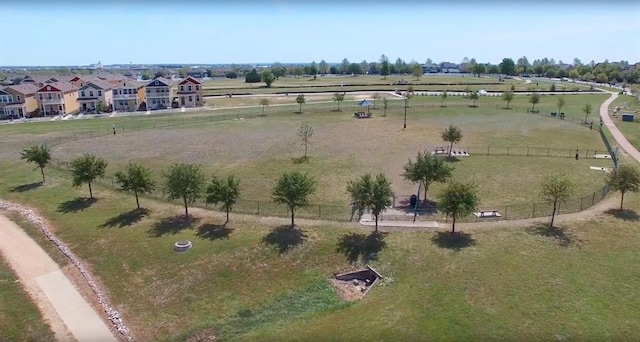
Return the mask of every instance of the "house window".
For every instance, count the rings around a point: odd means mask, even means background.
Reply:
[[[60,111],[62,110],[62,106],[60,104],[58,107]]]
[[[43,95],[41,92],[39,95],[39,99],[42,100],[43,99]]]
[[[46,98],[51,99],[52,99],[51,93],[46,94],[49,96]]]
[[[21,98],[18,94],[17,99],[17,101],[21,101]]]
[[[85,97],[85,91],[81,91],[81,97]]]
[[[190,84],[188,87],[188,91],[191,91],[192,90],[192,86]]]
[[[156,100],[155,99],[151,101],[153,102],[151,103],[156,104]]]
[[[180,91],[184,91],[184,86],[181,85],[180,87]]]
[[[196,100],[197,102],[200,101],[199,98],[199,96],[196,96]]]
[[[192,96],[189,96],[189,97],[188,101],[191,102],[193,101]]]
[[[98,96],[102,96],[102,93],[99,89],[98,92]]]
[[[199,86],[197,84],[196,86],[196,90],[199,90]]]
[[[92,97],[95,95],[93,95],[93,91],[90,91],[89,93],[91,98]]]
[[[59,99],[61,98],[59,92],[57,95],[58,100]]]

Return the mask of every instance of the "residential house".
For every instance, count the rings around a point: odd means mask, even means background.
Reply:
[[[53,82],[45,85],[37,90],[36,95],[36,99],[38,103],[40,114],[44,116],[72,114],[78,112],[78,104],[77,100],[78,96],[78,88],[68,82]]]
[[[78,98],[77,96],[78,107],[81,112],[111,111],[113,103],[112,88],[113,86],[108,82],[98,79],[96,79],[87,83],[78,89]],[[100,106],[104,107],[101,110]]]
[[[34,84],[18,84],[18,85],[6,86],[0,93],[0,114],[23,117],[36,115],[38,109],[38,105],[34,95],[38,89]]]
[[[74,85],[76,88],[80,88],[84,86],[90,82],[98,79],[99,78],[89,75],[76,75],[78,76],[73,76],[68,79],[68,82]]]
[[[145,100],[146,108],[150,110],[161,109],[165,109],[171,107],[172,102],[171,87],[171,81],[162,77],[159,77],[152,80],[145,87]]]
[[[46,83],[47,84],[58,82],[62,80],[55,77],[39,75],[26,75],[19,84],[30,84],[34,85],[39,88],[43,87]]]
[[[199,107],[203,105],[202,92],[202,81],[196,78],[192,77],[188,77],[178,84],[177,94],[179,106],[184,107]]]
[[[433,63],[429,63],[422,65],[423,72],[424,74],[429,73],[437,73],[439,70],[439,68],[437,64]]]
[[[187,72],[187,76],[188,76],[201,79],[206,77],[208,76],[208,72],[206,70],[202,69],[194,69]]]
[[[460,73],[459,67],[457,64],[448,62],[442,62],[440,65],[441,72],[446,73]]]
[[[115,111],[127,111],[129,112],[138,110],[145,99],[145,88],[143,84],[134,80],[123,80],[113,87],[113,107]]]

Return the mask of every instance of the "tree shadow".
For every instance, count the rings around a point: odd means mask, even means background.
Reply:
[[[201,220],[192,216],[185,217],[185,215],[175,215],[163,219],[154,223],[148,232],[151,237],[160,237],[164,235],[170,234],[174,235],[185,229],[192,228],[194,224]]]
[[[527,228],[527,231],[531,234],[551,238],[556,240],[560,246],[567,247],[572,244],[576,241],[579,241],[571,234],[567,232],[564,228],[560,227],[551,227],[547,224],[539,223],[532,227]]]
[[[126,226],[130,226],[140,221],[143,217],[148,216],[151,210],[144,208],[138,208],[122,213],[109,219],[99,227],[102,228],[110,228],[117,227],[121,228]]]
[[[341,236],[337,244],[336,252],[343,254],[349,262],[356,262],[359,258],[364,262],[366,262],[377,259],[377,255],[386,245],[385,239],[388,232],[372,232],[371,234],[367,235],[360,233],[352,233]]]
[[[197,230],[196,236],[200,237],[199,238],[211,240],[211,241],[219,239],[224,239],[222,238],[228,239],[231,232],[234,230],[226,227],[226,224],[202,224]]]
[[[451,163],[455,163],[460,161],[461,160],[454,155],[448,156],[450,155],[448,155],[444,157],[446,161]]]
[[[460,251],[464,248],[470,247],[476,245],[476,240],[469,234],[462,232],[455,232],[453,233],[440,231],[435,233],[431,240],[436,245],[441,248],[451,249],[456,251]]]
[[[25,184],[14,187],[9,189],[10,192],[18,192],[20,193],[36,189],[42,186],[44,184],[41,182],[35,182],[33,183]]]
[[[622,220],[627,221],[639,221],[640,219],[640,215],[637,214],[634,210],[628,209],[622,209],[624,210],[616,209],[610,209],[604,212],[609,215],[610,215]]]
[[[88,208],[98,200],[95,198],[90,198],[76,197],[78,198],[61,203],[58,207],[57,211],[63,213],[75,213],[79,211],[83,211],[83,210]]]
[[[289,225],[282,225],[284,226],[279,226],[273,229],[270,233],[263,237],[262,242],[266,244],[274,246],[280,254],[284,254],[291,249],[305,242],[307,237],[303,230],[293,227]]]

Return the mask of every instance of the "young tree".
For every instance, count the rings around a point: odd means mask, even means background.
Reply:
[[[101,102],[98,102],[96,106],[96,110],[98,113],[102,113],[106,112],[107,109],[104,103],[100,101]]]
[[[373,181],[371,174],[365,174],[356,180],[352,180],[347,183],[347,191],[351,199],[352,205],[354,210],[358,212],[358,220],[360,220],[365,211],[368,207],[371,196],[371,192]]]
[[[412,65],[411,70],[413,76],[416,77],[416,80],[419,80],[423,73],[422,67],[420,64],[416,63]]]
[[[268,70],[263,70],[261,74],[261,81],[265,83],[267,87],[271,87],[272,84],[275,80],[275,76],[272,71]]]
[[[469,99],[473,100],[473,104],[472,107],[476,107],[476,102],[479,98],[478,92],[474,91],[469,94]]]
[[[565,106],[566,102],[564,98],[565,97],[560,96],[558,99],[557,104],[559,114],[561,112],[563,107]]]
[[[185,217],[189,217],[188,210],[188,204],[193,204],[201,197],[205,179],[204,175],[199,165],[180,163],[180,164],[172,164],[164,174],[165,182],[163,190],[167,194],[167,199],[172,200],[182,199],[185,209]]]
[[[384,174],[380,173],[376,177],[372,185],[371,192],[371,197],[369,202],[369,206],[371,211],[375,218],[375,232],[378,233],[378,220],[379,216],[387,207],[391,206],[392,202],[392,197],[395,195],[391,188],[391,182]]]
[[[303,121],[298,131],[298,135],[301,140],[303,145],[304,145],[305,149],[304,159],[307,159],[307,156],[308,144],[314,133],[313,127],[311,126],[309,122],[305,121]]]
[[[615,191],[619,191],[621,194],[620,210],[624,209],[623,208],[624,195],[628,192],[640,192],[640,170],[636,167],[629,164],[622,164],[615,170],[608,175],[607,184]]]
[[[448,96],[447,90],[444,90],[441,94],[441,100],[442,98],[441,107],[446,107],[445,104],[444,104]]]
[[[357,179],[348,182],[347,187],[347,191],[351,198],[354,207],[358,212],[360,218],[366,209],[370,209],[375,218],[375,232],[378,233],[378,223],[379,215],[388,207],[392,204],[392,198],[394,194],[391,188],[391,183],[385,175],[381,173],[374,178],[369,174],[364,174]]]
[[[28,163],[33,163],[37,166],[35,167],[40,169],[42,177],[42,184],[45,180],[44,168],[49,164],[51,157],[50,149],[44,145],[35,145],[26,149],[21,152],[21,159],[26,161]]]
[[[382,55],[380,59],[381,66],[380,73],[383,77],[385,80],[387,77],[390,73],[390,67],[388,58],[384,55]]]
[[[221,202],[221,206],[220,208],[226,212],[226,219],[225,224],[229,222],[229,213],[238,200],[240,191],[239,182],[233,175],[229,175],[226,179],[221,179],[214,176],[205,191],[205,202],[207,205],[211,204],[216,205]]]
[[[409,97],[413,95],[415,90],[413,86],[412,87],[411,85],[407,87],[406,96]]]
[[[375,92],[372,96],[373,102],[374,100],[373,104],[373,108],[376,109],[376,101],[381,98],[380,94],[377,92]]]
[[[582,110],[585,114],[585,118],[584,120],[585,124],[589,115],[592,111],[592,107],[590,103],[587,103],[583,106]]]
[[[422,182],[424,189],[424,200],[426,203],[427,197],[427,192],[431,184],[435,182],[444,183],[451,177],[453,169],[445,160],[429,152],[418,152],[415,162],[410,159],[404,166],[404,170],[403,177],[407,180],[416,183]]]
[[[383,99],[383,116],[386,116],[386,112],[389,106],[389,101],[385,96]]]
[[[308,198],[316,189],[316,181],[311,177],[298,171],[291,171],[282,174],[277,181],[272,191],[272,198],[274,202],[287,205],[291,213],[291,227],[294,227],[295,209],[306,207],[309,203]]]
[[[115,173],[116,180],[122,191],[131,192],[135,195],[137,208],[140,209],[139,198],[139,194],[150,193],[155,189],[155,182],[152,180],[150,171],[141,165],[133,163],[129,163],[126,167],[124,171],[119,171]]]
[[[91,183],[100,178],[104,177],[106,166],[107,168],[107,163],[103,158],[99,158],[92,154],[86,153],[84,155],[71,161],[72,185],[78,187],[87,182],[90,193],[90,198],[93,199]]]
[[[441,137],[445,142],[449,142],[450,143],[449,150],[449,156],[453,155],[452,154],[452,148],[455,143],[459,143],[462,140],[463,136],[461,129],[454,125],[450,125],[448,128],[444,129],[441,135]]]
[[[477,207],[479,203],[479,199],[477,195],[477,187],[472,183],[465,183],[453,180],[447,186],[439,195],[438,200],[438,209],[448,216],[452,217],[452,229],[451,234],[455,233],[455,227],[456,219],[465,217],[474,211]]]
[[[513,99],[514,97],[514,93],[511,91],[510,90],[503,92],[502,99],[502,100],[507,102],[506,110],[507,109],[509,109],[510,103]]]
[[[565,202],[572,195],[574,186],[573,182],[564,174],[557,174],[547,177],[542,184],[541,197],[544,201],[553,205],[552,217],[548,228],[552,228],[557,210],[559,204]]]
[[[340,102],[344,101],[345,95],[344,93],[336,92],[335,94],[334,92],[333,100],[337,102],[338,107],[337,110],[340,111]]]
[[[296,97],[296,103],[298,103],[300,107],[299,112],[300,113],[302,113],[302,106],[306,101],[304,94],[301,94]]]
[[[268,106],[270,103],[269,99],[265,98],[262,98],[260,101],[260,106],[261,104],[262,108],[261,116],[264,116],[265,106]]]
[[[539,103],[540,99],[539,93],[535,92],[534,93],[530,95],[529,102],[530,103],[532,104],[532,108],[531,111],[533,112],[535,108],[535,105]]]

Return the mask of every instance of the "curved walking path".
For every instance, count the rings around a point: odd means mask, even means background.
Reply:
[[[635,160],[640,163],[640,152],[636,148],[632,146],[626,138],[620,131],[615,124],[609,115],[609,106],[618,96],[618,92],[609,92],[612,96],[601,104],[600,109],[600,116],[603,123],[608,129],[620,147],[622,149],[630,156]]]
[[[41,311],[44,318],[50,325],[58,341],[94,341],[99,342],[118,341],[106,325],[46,252],[28,235],[17,225],[0,214],[0,251],[3,255]]]

